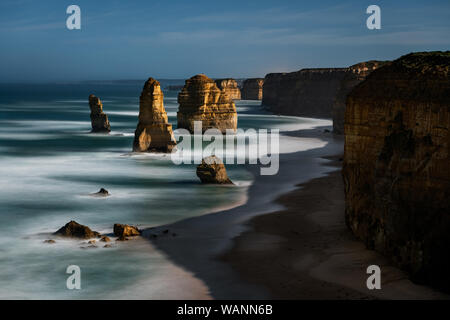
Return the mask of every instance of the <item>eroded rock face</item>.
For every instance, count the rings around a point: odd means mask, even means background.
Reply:
[[[336,134],[344,134],[345,105],[347,96],[354,87],[361,82],[373,71],[386,63],[385,61],[368,61],[366,62],[359,63],[349,67],[341,82],[336,95],[332,110],[333,124],[333,132]]]
[[[277,105],[278,101],[278,96],[280,84],[283,77],[286,73],[270,73],[265,76],[263,87],[262,105],[270,109],[272,107]]]
[[[101,235],[97,232],[93,231],[88,227],[80,224],[74,221],[71,221],[57,231],[53,234],[65,237],[69,237],[86,239],[98,237]]]
[[[183,128],[189,130],[192,134],[194,131],[194,121],[202,121],[202,132],[214,127],[224,133],[228,129],[237,130],[237,114],[235,105],[228,95],[221,91],[213,80],[202,74],[199,74],[187,80],[185,86],[178,95],[179,110],[177,114],[178,128]]]
[[[241,98],[241,92],[235,79],[228,78],[226,79],[216,79],[215,81],[218,88],[226,93],[233,100],[240,100]]]
[[[132,236],[136,236],[140,235],[140,232],[137,227],[132,226],[123,224],[114,224],[113,231],[114,229],[114,235],[120,237],[118,238]]]
[[[89,104],[91,112],[90,115],[91,120],[92,132],[110,132],[111,130],[109,121],[107,116],[103,111],[103,106],[99,98],[92,94],[89,97]]]
[[[172,129],[172,125],[168,123],[168,118],[163,103],[163,95],[159,82],[153,78],[149,78],[145,84],[140,97],[140,104],[139,121],[135,133],[133,148],[133,152],[146,152],[150,151],[163,152],[171,152],[176,145],[176,141]]]
[[[210,156],[203,159],[201,164],[197,168],[196,174],[200,179],[202,183],[209,184],[233,184],[231,180],[228,178],[227,174],[226,169],[222,161],[218,157],[214,156]]]
[[[319,68],[317,69],[305,69],[295,72],[280,74],[272,74],[267,76],[264,87],[262,104],[273,113],[285,115],[322,118],[332,118],[332,109],[334,101],[342,79],[347,71],[347,68]]]
[[[449,291],[450,287],[450,130],[450,51],[445,52],[417,53],[404,56],[374,71],[348,95],[345,117],[345,152],[343,169],[346,203],[346,222],[355,235],[364,241],[367,246],[383,253],[399,266],[410,273],[413,280]]]
[[[262,100],[263,96],[263,89],[264,79],[260,78],[250,78],[252,79],[247,79],[243,82],[242,95],[242,99],[247,100]]]

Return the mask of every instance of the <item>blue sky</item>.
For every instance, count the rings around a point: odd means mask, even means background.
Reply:
[[[57,0],[52,1],[20,0],[1,0],[0,5],[0,82],[38,82],[84,80],[144,79],[150,76],[158,78],[186,78],[198,73],[204,73],[211,77],[261,77],[270,72],[293,71],[308,67],[340,67],[371,59],[393,59],[412,51],[450,50],[450,1],[374,1],[266,1],[164,0],[129,1]],[[381,7],[382,30],[368,30],[366,26],[366,7],[374,3]],[[66,25],[66,9],[71,3],[81,7],[81,30],[67,30]]]

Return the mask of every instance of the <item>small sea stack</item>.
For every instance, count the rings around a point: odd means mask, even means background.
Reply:
[[[91,113],[90,114],[92,130],[93,133],[109,133],[111,130],[109,121],[107,115],[103,111],[103,106],[101,100],[92,93],[89,97],[89,104]]]
[[[227,174],[225,166],[220,158],[214,155],[203,159],[201,164],[197,166],[196,174],[200,179],[202,183],[207,184],[234,184],[229,178]]]
[[[219,130],[224,134],[228,128],[236,132],[237,126],[237,114],[235,105],[231,98],[224,92],[218,88],[215,82],[204,74],[200,74],[186,80],[184,87],[178,95],[179,110],[177,114],[178,128],[183,128],[194,134],[194,121],[201,121],[203,132],[209,129],[214,128]]]
[[[145,83],[140,98],[139,121],[135,132],[135,136],[133,144],[133,152],[162,152],[169,153],[176,147],[176,141],[173,133],[172,126],[168,121],[168,117],[164,107],[163,100],[164,96],[158,81],[150,77]]]
[[[232,100],[240,100],[241,98],[241,92],[238,86],[238,84],[236,80],[231,78],[227,78],[225,79],[216,79],[215,81],[218,88],[225,92]]]
[[[262,100],[263,96],[263,89],[264,79],[262,78],[250,78],[252,79],[247,79],[243,82],[242,95],[242,99],[245,100]]]
[[[410,273],[413,280],[450,292],[450,165],[450,51],[442,52],[424,52],[408,54],[375,70],[348,95],[345,116],[345,151],[343,167],[346,206],[345,213],[346,223],[353,233],[366,244],[368,248],[377,250],[385,255],[398,266]]]
[[[59,236],[73,238],[79,238],[83,239],[96,238],[100,236],[99,232],[93,231],[88,227],[80,224],[75,221],[71,221],[57,231],[53,234]]]

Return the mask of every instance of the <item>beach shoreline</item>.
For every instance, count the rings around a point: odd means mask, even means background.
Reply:
[[[327,126],[287,133],[290,137],[318,138],[327,141],[326,147],[288,154],[280,154],[280,172],[275,176],[258,176],[259,166],[247,166],[256,179],[248,191],[248,199],[245,204],[231,209],[186,219],[172,224],[144,230],[143,235],[172,262],[190,272],[208,287],[212,298],[217,299],[444,299],[449,297],[429,288],[413,284],[402,271],[390,265],[388,261],[376,252],[367,250],[362,243],[355,239],[345,225],[343,185],[340,170],[342,163],[343,137],[333,135]],[[382,269],[382,290],[368,290],[366,286],[366,267],[377,263]]]

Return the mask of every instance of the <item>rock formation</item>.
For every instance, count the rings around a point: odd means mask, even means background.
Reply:
[[[336,134],[344,134],[345,105],[347,96],[354,87],[362,81],[374,70],[387,63],[383,61],[368,61],[366,62],[362,62],[349,67],[341,82],[334,101],[332,110],[333,124],[333,132]]]
[[[200,179],[202,183],[209,184],[233,184],[231,180],[228,178],[227,174],[226,169],[222,161],[217,157],[213,155],[203,159],[201,164],[197,168],[196,174]]]
[[[140,235],[140,232],[137,227],[132,226],[123,224],[114,224],[113,231],[114,229],[114,235],[118,236],[119,238],[121,237],[136,236]]]
[[[343,170],[346,206],[346,223],[356,236],[364,241],[367,246],[385,254],[396,264],[410,273],[413,280],[450,291],[450,128],[450,51],[443,52],[417,53],[406,55],[374,71],[348,95],[345,117],[345,152]]]
[[[241,98],[241,92],[235,79],[228,78],[226,79],[217,79],[215,80],[217,87],[226,93],[233,100],[240,100]]]
[[[218,128],[223,134],[228,129],[237,130],[237,114],[235,105],[228,95],[221,91],[213,80],[202,74],[199,74],[187,80],[184,87],[178,95],[179,110],[177,114],[178,128],[183,128],[189,130],[192,134],[194,131],[194,121],[202,121],[202,131],[212,128]]]
[[[145,84],[140,97],[140,104],[139,121],[135,133],[133,148],[133,152],[146,152],[150,151],[163,152],[171,152],[176,145],[176,141],[172,129],[172,125],[168,123],[168,118],[163,103],[163,94],[161,90],[160,83],[153,78],[149,78]]]
[[[107,115],[103,112],[103,106],[99,98],[92,94],[89,97],[89,104],[91,113],[90,114],[92,130],[92,132],[111,132],[110,125]]]
[[[260,78],[250,78],[252,79],[247,79],[243,82],[242,95],[242,99],[247,100],[262,100],[263,94],[263,89],[264,79]]]
[[[65,237],[70,237],[86,239],[99,237],[100,235],[97,231],[93,231],[88,227],[80,224],[74,221],[71,221],[57,231],[53,234]]]
[[[332,118],[332,108],[340,83],[348,68],[319,68],[317,69],[303,69],[299,71],[283,74],[268,74],[264,85],[262,105],[274,113],[285,115],[324,118]]]
[[[286,73],[270,73],[265,76],[263,86],[262,105],[268,108],[270,108],[277,105],[278,101],[278,95],[280,84],[282,79]]]

